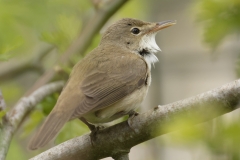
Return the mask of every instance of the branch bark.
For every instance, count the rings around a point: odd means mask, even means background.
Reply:
[[[192,125],[207,121],[214,118],[237,109],[240,98],[240,79],[218,88],[193,97],[162,106],[158,106],[154,109],[123,122],[102,130],[98,131],[94,146],[92,146],[90,138],[88,134],[69,140],[34,157],[30,160],[53,160],[76,159],[92,160],[99,159],[106,157],[116,157],[116,155],[123,153],[128,153],[133,146],[153,138],[167,133],[173,131],[173,130],[164,130],[169,123],[176,121],[180,115],[181,115],[190,120],[197,115],[201,115],[199,118],[192,122]],[[175,128],[177,130],[181,128]]]
[[[0,128],[0,158],[1,160],[5,159],[11,140],[14,133],[17,129],[19,125],[27,113],[29,112],[40,102],[47,96],[52,94],[53,93],[61,90],[64,84],[62,81],[60,82],[56,82],[43,86],[37,90],[33,92],[30,96],[22,98],[13,108],[11,111],[9,111],[3,119],[2,125]]]
[[[0,112],[4,110],[5,110],[6,106],[3,96],[1,90],[0,91]]]
[[[122,153],[118,154],[114,156],[112,156],[114,160],[129,160],[129,156],[128,153]]]
[[[102,27],[105,23],[119,8],[129,0],[113,0],[111,1],[110,1],[101,8],[99,8],[93,16],[94,17],[90,18],[83,30],[76,41],[74,41],[62,56],[59,63],[63,64],[68,62],[70,57],[74,54],[78,53],[82,54],[85,52],[93,38],[96,33],[99,32]],[[53,68],[44,73],[36,82],[30,89],[26,94],[26,96],[30,94],[40,86],[41,86],[47,83],[54,78],[54,77],[56,73]]]

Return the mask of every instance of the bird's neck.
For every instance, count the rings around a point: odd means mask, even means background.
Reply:
[[[153,66],[155,62],[158,62],[158,59],[155,55],[155,54],[146,49],[141,49],[143,50],[138,51],[138,53],[142,58],[143,56],[143,58],[146,62],[148,66],[149,69],[151,69],[151,65],[153,64]]]
[[[139,47],[138,54],[142,56],[146,61],[147,62],[149,67],[151,67],[151,64],[155,64],[153,63],[158,62],[158,58],[155,55],[156,52],[161,51],[158,45],[156,44],[155,37],[156,34],[152,33],[154,34],[148,34],[143,36],[140,41],[139,43]]]

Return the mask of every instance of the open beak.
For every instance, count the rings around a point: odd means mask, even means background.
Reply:
[[[178,22],[175,20],[166,20],[168,21],[157,22],[155,26],[152,28],[150,32],[156,32],[163,29],[171,26],[176,24]]]

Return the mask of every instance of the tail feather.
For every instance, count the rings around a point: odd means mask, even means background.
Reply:
[[[53,111],[53,113],[50,113],[50,114],[44,123],[31,140],[29,145],[28,148],[32,150],[34,150],[44,146],[45,145],[54,138],[64,125],[69,119],[71,116],[71,114],[68,115],[64,114],[66,115],[56,112]]]

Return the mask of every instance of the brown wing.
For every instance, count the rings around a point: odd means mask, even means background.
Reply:
[[[80,117],[89,111],[98,110],[113,104],[120,100],[131,93],[135,90],[142,87],[145,83],[146,78],[147,74],[147,65],[144,60],[139,57],[135,55],[130,57],[126,56],[122,56],[111,58],[111,61],[101,62],[105,64],[100,64],[98,68],[89,73],[83,81],[80,88],[82,92],[85,96],[82,100],[77,109],[76,109],[72,118]],[[108,65],[107,63],[112,63]]]

